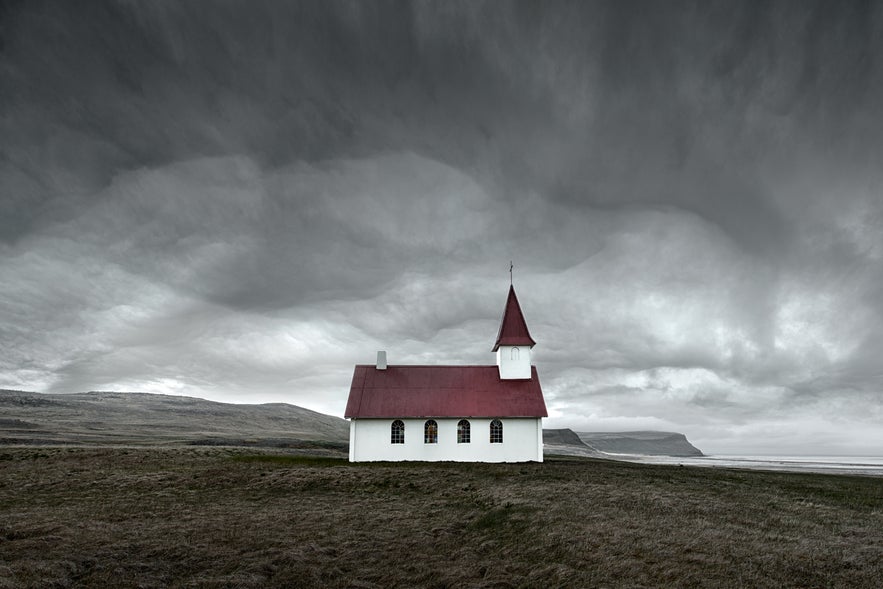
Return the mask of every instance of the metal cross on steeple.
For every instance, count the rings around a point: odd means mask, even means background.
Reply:
[[[513,266],[514,268],[512,261],[510,261],[510,287],[513,283]]]

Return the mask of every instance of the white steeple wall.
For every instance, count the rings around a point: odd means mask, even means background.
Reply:
[[[523,379],[531,379],[531,347],[526,345],[520,346],[505,346],[501,345],[497,350],[497,365],[499,370],[500,378],[504,380]]]

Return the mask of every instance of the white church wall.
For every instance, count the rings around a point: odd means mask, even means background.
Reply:
[[[351,421],[350,442],[350,461],[440,461],[517,462],[532,461],[543,462],[542,425],[540,418],[500,418],[503,425],[503,443],[490,443],[490,418],[469,418],[471,429],[470,443],[457,443],[457,425],[461,418],[434,418],[438,425],[438,442],[434,444],[424,444],[424,425],[427,419],[402,419],[405,425],[405,444],[391,444],[391,425],[394,419],[355,419]]]
[[[526,346],[500,346],[497,351],[497,363],[501,379],[531,379],[531,347]]]

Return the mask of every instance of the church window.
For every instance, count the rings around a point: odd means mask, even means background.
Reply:
[[[457,443],[470,443],[471,429],[470,422],[466,419],[458,421],[457,432]]]
[[[510,352],[510,360],[519,360],[519,356],[520,352],[518,347],[513,347]]]
[[[490,443],[503,443],[503,426],[502,422],[498,419],[494,419],[490,424]]]
[[[424,444],[436,444],[438,441],[438,426],[435,420],[429,420],[425,422],[424,429]]]
[[[405,426],[402,420],[396,420],[392,422],[391,429],[391,444],[404,444],[404,434]]]

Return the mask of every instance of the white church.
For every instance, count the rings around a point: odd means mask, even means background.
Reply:
[[[496,365],[460,366],[386,365],[386,352],[378,352],[376,365],[356,365],[344,417],[350,420],[349,460],[353,462],[368,461],[435,461],[510,462],[543,461],[542,418],[548,416],[536,368],[531,365],[531,350],[535,344],[529,333],[514,289],[511,285],[496,341],[492,351],[496,353]]]

